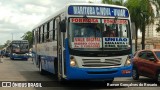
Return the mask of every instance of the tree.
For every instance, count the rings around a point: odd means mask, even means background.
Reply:
[[[158,32],[160,31],[160,24],[159,23],[155,25],[159,26],[156,28],[157,33]],[[159,20],[159,22],[160,22],[160,21]]]
[[[153,23],[154,19],[154,15],[155,17],[151,3],[152,4],[153,4],[152,1],[148,0],[127,0],[127,2],[125,4],[128,9],[129,9],[131,17],[132,22],[136,23],[135,24],[136,30],[135,47],[136,52],[137,50],[137,33],[138,29],[140,29],[142,33],[142,42],[141,40],[142,45],[142,49],[145,49],[145,29],[147,24]],[[155,0],[154,0],[155,2],[157,1]]]
[[[136,23],[135,24],[135,30],[136,28],[135,33],[136,33],[135,42],[135,49],[137,52],[137,37],[138,37],[137,33],[138,29],[140,29],[142,33],[142,49],[146,48],[145,47],[145,28],[147,24],[152,23],[154,18],[154,14],[153,9],[151,4],[154,4],[155,5],[157,9],[156,8],[157,12],[159,7],[160,1],[160,0],[127,0],[125,3],[123,0],[119,0],[119,3],[122,3],[120,4],[126,6],[129,10],[132,22]],[[113,1],[113,0],[102,0],[102,3],[114,4],[118,4],[114,2]],[[115,1],[118,2],[117,0]]]
[[[32,32],[31,31],[27,31],[21,38],[24,40],[28,40],[29,42],[29,47],[32,47],[33,42],[32,37]]]
[[[123,0],[102,0],[102,3],[107,4],[112,4],[119,5],[123,5]]]
[[[142,38],[142,42],[141,40],[142,44],[142,49],[145,49],[145,32],[146,30],[145,29],[147,24],[153,23],[154,17],[154,12],[150,1],[148,0],[140,0],[140,6],[141,4],[140,10],[141,8],[141,13],[140,13],[142,18],[141,19],[141,24]]]
[[[4,43],[4,47],[7,47],[11,42],[11,40],[7,40],[5,44]]]
[[[139,27],[140,29],[140,26],[141,22],[140,24],[141,16],[140,14],[141,12],[139,1],[140,0],[128,0],[125,4],[125,6],[129,9],[131,20],[131,21],[135,23],[135,51],[137,51],[137,44],[138,34],[137,34]]]

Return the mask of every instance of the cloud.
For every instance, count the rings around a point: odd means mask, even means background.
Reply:
[[[31,29],[42,20],[53,14],[56,10],[58,10],[66,5],[66,4],[71,3],[85,3],[89,1],[90,0],[0,0],[0,32],[1,44],[5,43],[9,38],[6,37],[11,37],[11,33],[15,33],[14,35],[15,39],[21,39],[21,38],[25,32],[33,30]],[[99,2],[100,2],[100,0],[94,0],[92,1]]]

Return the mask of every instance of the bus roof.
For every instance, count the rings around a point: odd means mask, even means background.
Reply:
[[[86,6],[84,5],[93,6],[105,6],[112,7],[123,8],[128,9],[126,7],[117,5],[107,4],[101,4],[89,3],[71,3],[66,5],[67,6],[73,5],[77,5],[84,6],[82,5]]]
[[[14,41],[29,41],[27,40],[11,40]]]
[[[62,8],[57,11],[53,12],[53,14],[47,18],[44,19],[39,23],[32,28],[34,29],[45,23],[47,23],[47,22],[60,14],[65,13],[67,13],[68,7],[72,5],[86,6],[103,6],[112,7],[119,8],[123,8],[128,10],[126,7],[117,5],[106,4],[102,4],[88,3],[70,3],[68,4]]]

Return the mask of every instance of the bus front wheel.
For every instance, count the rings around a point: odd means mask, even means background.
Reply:
[[[114,78],[112,79],[103,81],[106,83],[110,83],[111,85],[114,80]]]
[[[65,84],[67,80],[63,78],[61,77],[63,76],[58,75],[58,80],[61,84]]]

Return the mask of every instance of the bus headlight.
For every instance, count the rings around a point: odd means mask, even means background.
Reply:
[[[76,60],[74,56],[70,56],[70,66],[74,67],[78,64],[76,64]]]
[[[125,61],[125,66],[127,66],[131,65],[131,56],[128,56],[126,62]]]

